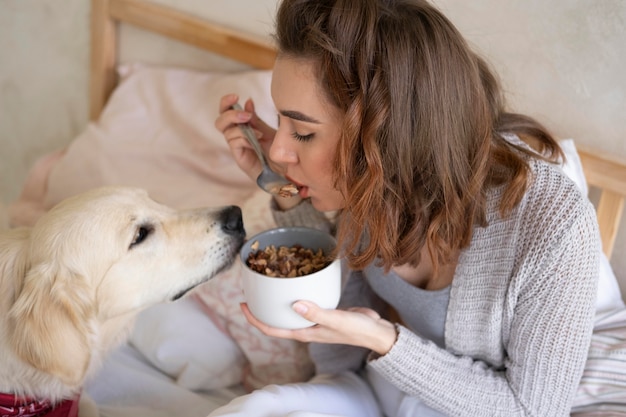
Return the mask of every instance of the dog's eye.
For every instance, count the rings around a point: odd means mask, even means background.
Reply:
[[[137,228],[135,235],[132,242],[130,246],[131,248],[136,245],[144,241],[151,231],[151,228],[145,226],[141,226]]]

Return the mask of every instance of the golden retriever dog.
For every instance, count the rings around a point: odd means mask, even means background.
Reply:
[[[243,243],[245,235],[240,209],[236,206],[178,211],[152,201],[144,190],[122,187],[106,187],[87,192],[63,201],[41,217],[33,227],[9,230],[0,234],[0,415],[34,415],[38,409],[52,408],[53,414],[65,408],[73,415],[84,380],[100,366],[107,353],[126,339],[136,316],[140,311],[158,303],[176,299],[231,265]]]

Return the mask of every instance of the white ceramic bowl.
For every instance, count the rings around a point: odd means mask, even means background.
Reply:
[[[270,277],[254,271],[245,264],[249,254],[253,251],[252,246],[255,242],[259,242],[258,251],[270,245],[291,247],[297,244],[315,251],[320,248],[328,255],[336,247],[336,240],[330,234],[314,229],[303,227],[284,227],[267,230],[252,237],[244,244],[240,253],[240,260],[243,265],[242,276],[244,295],[249,308],[253,315],[264,323],[274,327],[289,329],[305,328],[316,324],[303,318],[292,309],[293,303],[299,300],[309,300],[323,308],[330,309],[335,308],[339,301],[341,289],[341,274],[340,261],[336,259],[324,268],[311,274],[293,278],[280,278]]]

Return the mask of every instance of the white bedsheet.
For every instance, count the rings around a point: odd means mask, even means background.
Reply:
[[[187,297],[176,302],[157,306],[141,314],[129,343],[124,344],[107,359],[103,367],[87,384],[84,390],[98,405],[102,417],[201,417],[246,391],[240,384],[226,386],[241,374],[244,362],[243,355],[231,339],[223,334],[201,310],[193,298]],[[160,319],[163,328],[178,332],[178,337],[165,341],[159,337],[149,340],[150,331],[156,324]],[[214,365],[214,369],[196,369],[208,363]],[[175,336],[172,332],[161,331],[153,333],[169,336]],[[180,367],[163,366],[164,362],[171,365],[177,361]],[[139,341],[143,345],[138,348],[132,341]],[[213,371],[215,375],[214,379],[198,377],[209,377]],[[173,340],[177,343],[168,343]]]

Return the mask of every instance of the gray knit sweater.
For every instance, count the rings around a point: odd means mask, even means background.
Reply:
[[[533,180],[521,204],[505,220],[499,216],[498,205],[502,189],[493,189],[488,198],[488,227],[476,227],[470,246],[461,253],[451,286],[450,297],[445,324],[445,349],[399,325],[398,340],[386,355],[376,358],[364,349],[347,346],[312,344],[310,350],[319,373],[336,372],[367,366],[375,369],[396,387],[448,416],[530,416],[545,417],[569,415],[572,400],[583,371],[592,332],[599,266],[600,242],[594,208],[557,166],[540,161],[532,161]],[[360,273],[352,273],[347,281],[340,306],[360,305],[380,309],[381,302]],[[305,202],[290,211],[273,213],[279,225],[306,225],[317,227],[325,224],[326,218]]]

